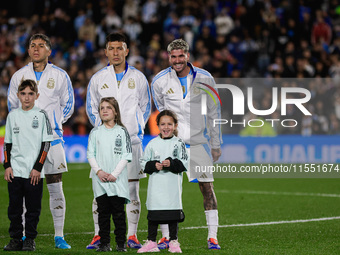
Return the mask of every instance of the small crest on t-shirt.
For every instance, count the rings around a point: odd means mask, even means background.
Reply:
[[[174,149],[172,154],[174,158],[177,158],[178,156],[178,146],[176,145],[175,144]]]
[[[122,145],[122,139],[120,135],[118,135],[115,141],[115,146],[117,147],[121,147]]]
[[[38,118],[36,115],[33,119],[32,124],[32,128],[37,129],[39,127],[39,123]]]

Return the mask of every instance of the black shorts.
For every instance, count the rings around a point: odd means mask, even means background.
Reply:
[[[185,216],[183,210],[148,210],[147,220],[154,221],[160,224],[165,224],[172,221],[175,222],[183,222],[185,218]]]

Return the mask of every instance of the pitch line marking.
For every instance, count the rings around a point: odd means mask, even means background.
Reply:
[[[267,191],[263,191],[245,190],[234,191],[226,190],[217,190],[215,191],[218,195],[218,193],[232,193],[247,194],[251,194],[270,195],[279,195],[298,196],[304,196],[329,197],[333,197],[340,198],[340,194],[319,193],[313,193],[295,192],[283,192]]]
[[[322,218],[306,219],[297,220],[285,221],[281,221],[263,222],[253,223],[239,224],[223,225],[219,225],[219,228],[238,227],[242,227],[261,226],[269,225],[288,224],[303,223],[312,222],[325,221],[336,220],[340,220],[340,216],[337,216],[333,217],[326,217]],[[180,229],[198,229],[207,228],[207,226],[198,226],[196,227],[185,227]]]
[[[265,222],[251,223],[239,224],[223,225],[219,225],[219,228],[223,228],[242,227],[263,226],[269,225],[290,224],[301,223],[316,222],[323,221],[340,220],[340,216],[336,216],[332,217],[325,217],[321,218],[305,219],[286,221],[277,221]],[[182,230],[204,229],[208,228],[206,227],[208,226],[197,226],[195,227],[187,227],[179,228]],[[73,233],[66,233],[66,235],[73,235],[86,234],[93,235],[93,232],[75,232]],[[54,234],[39,234],[39,236],[54,236]],[[138,232],[147,232],[147,230],[138,230]],[[8,236],[0,236],[0,238],[8,238]]]

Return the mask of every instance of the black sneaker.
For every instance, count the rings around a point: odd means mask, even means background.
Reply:
[[[23,245],[22,250],[25,251],[35,251],[35,243],[34,239],[27,238],[23,241]]]
[[[110,243],[106,243],[108,244],[100,244],[98,248],[97,247],[96,251],[101,252],[108,252],[112,251],[111,246],[110,248]]]
[[[121,244],[123,245],[118,245],[116,246],[116,250],[119,252],[127,252],[126,245],[127,244]]]
[[[21,239],[11,239],[9,243],[10,244],[7,244],[4,248],[5,251],[21,251],[23,246],[23,243]]]

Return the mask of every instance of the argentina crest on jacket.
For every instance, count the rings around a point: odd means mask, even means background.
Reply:
[[[200,90],[197,84],[195,84],[194,87],[194,93],[195,95],[199,95],[200,94]]]
[[[49,78],[47,84],[47,88],[52,89],[55,87],[55,82],[53,78]]]
[[[135,89],[135,82],[133,78],[130,78],[128,81],[128,88],[131,89]]]

